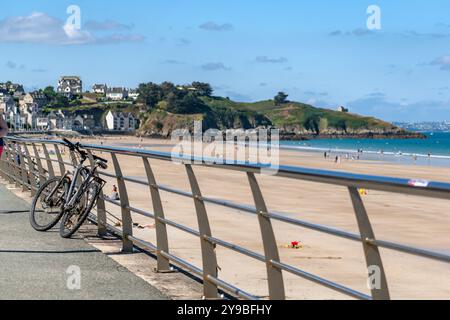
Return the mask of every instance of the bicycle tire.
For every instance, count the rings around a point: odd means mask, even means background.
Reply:
[[[30,208],[29,214],[29,218],[31,226],[37,231],[43,232],[49,230],[55,226],[61,218],[63,214],[63,211],[61,207],[60,213],[55,215],[54,218],[49,220],[50,222],[46,224],[42,224],[38,223],[36,216],[38,212],[36,209],[37,202],[39,201],[41,195],[44,191],[46,187],[53,183],[58,183],[62,179],[59,177],[55,177],[49,179],[44,183],[40,187],[34,196],[32,204]]]
[[[101,189],[97,184],[96,188],[95,195],[93,198],[93,200],[84,210],[84,211],[73,228],[66,231],[65,227],[68,219],[71,217],[69,212],[64,213],[64,214],[61,220],[60,229],[60,236],[63,238],[69,238],[78,231],[78,230],[83,224],[86,220],[89,215],[90,212],[97,201],[99,195],[101,190]]]

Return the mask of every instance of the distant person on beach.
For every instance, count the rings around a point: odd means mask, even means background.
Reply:
[[[120,199],[116,185],[113,185],[112,192],[111,196],[109,198],[112,200],[116,200],[114,201],[120,200]]]
[[[5,138],[8,132],[8,127],[6,122],[4,118],[2,113],[0,113],[0,157],[1,157],[3,150],[4,145],[3,138],[4,136]]]
[[[327,152],[324,152],[324,159],[327,159]]]

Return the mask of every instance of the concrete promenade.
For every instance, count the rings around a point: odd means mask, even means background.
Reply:
[[[0,184],[0,299],[166,299],[166,296],[143,280],[126,269],[110,258],[81,239],[61,239],[56,229],[43,233],[35,231],[30,225],[27,212],[7,212],[29,210],[29,204],[9,191],[4,185]],[[80,285],[78,290],[77,270],[80,271]]]

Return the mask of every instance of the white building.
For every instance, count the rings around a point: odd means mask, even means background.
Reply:
[[[116,87],[112,88],[107,88],[106,93],[106,98],[117,101],[126,99],[128,96],[128,91],[124,88],[119,87]]]
[[[6,113],[8,111],[14,108],[15,106],[15,102],[13,98],[9,95],[0,95],[0,112]]]
[[[106,94],[106,92],[108,88],[106,84],[94,84],[92,88],[92,92],[98,94]]]
[[[40,116],[42,117],[37,117],[35,123],[35,128],[38,130],[47,130],[49,128],[50,122],[49,124],[49,119],[46,117]]]
[[[349,110],[346,108],[342,106],[341,106],[336,109],[340,112],[347,113]]]
[[[36,107],[38,111],[44,107],[48,102],[48,101],[47,97],[41,92],[37,91],[36,92],[32,92],[27,94],[20,98],[19,103],[20,107],[28,106],[32,106]]]
[[[36,124],[37,113],[37,109],[36,105],[31,105],[33,106],[29,106],[21,107],[20,109],[21,121],[23,125],[28,127],[29,128],[34,128]]]
[[[61,129],[67,130],[71,130],[71,126],[72,125],[68,126],[68,122],[66,118],[66,115],[60,110],[59,110],[55,112],[54,111],[50,112],[48,116],[48,128],[51,130],[63,130]]]
[[[65,76],[61,77],[58,83],[57,92],[65,95],[69,98],[71,98],[75,95],[79,95],[82,94],[82,82],[80,78],[81,77],[73,76]]]
[[[5,92],[10,94],[16,98],[18,98],[25,94],[25,93],[24,89],[22,85],[9,82],[5,83],[0,83],[0,91],[5,91]]]
[[[139,95],[138,91],[134,89],[130,89],[128,92],[128,98],[130,98],[136,101],[138,99]]]
[[[136,120],[132,113],[117,112],[113,111],[110,110],[107,114],[105,119],[106,121],[106,127],[108,130],[121,131],[134,131],[136,127]]]
[[[16,129],[21,129],[22,127],[21,121],[20,114],[17,109],[17,107],[15,107],[5,112],[5,119],[11,128]]]

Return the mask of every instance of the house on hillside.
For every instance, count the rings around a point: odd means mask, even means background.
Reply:
[[[7,111],[14,109],[15,105],[16,105],[14,100],[10,95],[6,94],[4,95],[0,95],[0,112],[2,112],[6,114]]]
[[[106,92],[108,88],[106,84],[94,84],[92,88],[92,92],[98,94],[106,94]]]
[[[30,128],[34,128],[35,126],[36,117],[37,113],[36,110],[35,105],[31,106],[25,106],[24,108],[20,108],[20,117],[22,125],[27,127]]]
[[[105,119],[106,125],[106,130],[123,131],[134,131],[136,127],[136,120],[132,113],[120,112],[112,111],[110,110],[107,114]]]
[[[17,107],[13,107],[15,108],[9,110],[6,112],[5,113],[5,119],[9,126],[14,129],[18,129],[22,127],[21,124],[20,114],[17,109]]]
[[[47,117],[43,115],[37,115],[36,118],[35,122],[35,126],[34,128],[38,130],[46,130],[48,129],[50,124],[49,121],[48,117]]]
[[[11,95],[15,98],[18,98],[25,94],[25,89],[24,91],[23,85],[8,82],[6,83],[0,83],[0,91],[2,91]]]
[[[58,82],[57,91],[59,93],[63,94],[70,99],[75,95],[81,95],[82,93],[82,82],[79,76],[62,76]]]
[[[47,98],[43,93],[39,91],[35,91],[27,94],[22,97],[19,101],[19,105],[22,106],[30,106],[35,105],[38,110],[42,109],[48,102]]]
[[[341,112],[346,113],[349,111],[348,109],[342,106],[338,107],[337,111]]]
[[[72,130],[78,131],[81,130],[94,130],[95,128],[95,122],[94,117],[93,115],[85,114],[81,114],[72,119]]]
[[[138,99],[139,95],[138,91],[135,89],[130,89],[128,92],[128,98],[130,98],[135,101]]]
[[[111,88],[107,88],[106,93],[106,98],[117,101],[126,99],[128,96],[128,92],[125,88],[119,87],[115,87]]]
[[[22,85],[18,84],[11,84],[9,87],[9,91],[13,96],[15,98],[19,98],[25,94],[25,91]]]
[[[48,129],[53,130],[71,130],[72,128],[72,119],[69,118],[62,110],[55,111],[53,111],[48,114]]]

